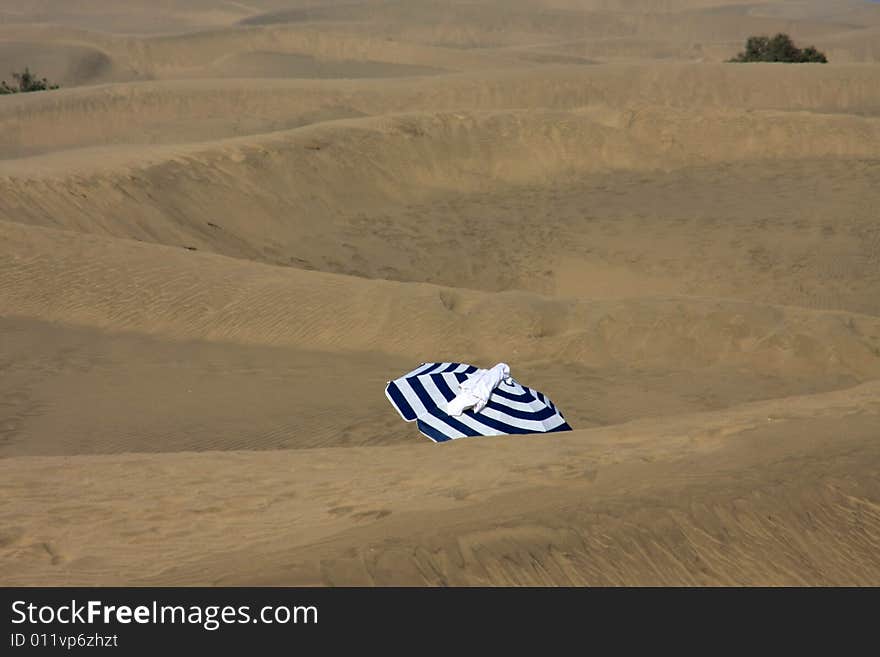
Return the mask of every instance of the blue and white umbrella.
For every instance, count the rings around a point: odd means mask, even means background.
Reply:
[[[420,367],[405,375],[388,383],[385,392],[389,400],[406,422],[416,421],[420,431],[436,443],[464,437],[558,432],[572,430],[563,415],[549,399],[540,392],[523,386],[509,378],[501,382],[493,391],[486,406],[478,413],[466,409],[460,416],[452,416],[445,411],[447,404],[456,397],[460,384],[479,369],[475,366],[450,362],[437,363],[423,363]]]

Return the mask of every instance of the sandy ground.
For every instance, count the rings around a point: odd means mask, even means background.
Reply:
[[[880,5],[852,0],[737,3],[723,0],[477,0],[469,3],[281,0],[148,2],[140,0],[0,0],[0,78],[26,66],[64,85],[59,91],[0,97],[0,584],[561,585],[880,585],[880,89]],[[576,429],[571,434],[473,439],[436,446],[400,420],[383,395],[385,381],[430,361],[509,362],[516,378],[549,394]],[[749,35],[778,31],[827,52],[830,65],[725,65]]]

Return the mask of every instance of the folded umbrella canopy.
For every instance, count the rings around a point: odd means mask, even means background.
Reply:
[[[557,432],[572,430],[561,413],[549,399],[540,392],[523,386],[509,376],[509,369],[503,362],[488,370],[482,370],[472,365],[448,362],[440,363],[425,363],[411,372],[388,383],[385,392],[389,400],[405,421],[416,421],[420,432],[437,443],[464,437]]]

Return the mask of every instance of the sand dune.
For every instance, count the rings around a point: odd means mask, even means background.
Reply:
[[[366,80],[208,80],[155,82],[63,89],[51,95],[32,94],[6,98],[0,109],[0,156],[6,159],[58,150],[97,145],[198,142],[275,131],[341,118],[425,111],[573,110],[594,105],[607,105],[618,110],[669,107],[697,112],[707,110],[773,110],[880,115],[880,75],[875,67],[855,65],[800,67],[673,64],[660,66],[628,65],[602,66],[543,66],[539,77],[532,70],[461,74],[423,79],[383,80],[380,87]]]
[[[59,84],[74,85],[107,81],[111,79],[113,64],[111,58],[104,52],[97,48],[68,44],[48,45],[44,43],[14,42],[0,42],[0,56],[6,69],[1,74],[11,83],[11,73],[21,71],[28,67]]]
[[[639,293],[639,280],[654,292],[711,295],[874,313],[880,303],[876,294],[878,247],[873,211],[880,125],[874,117],[810,113],[658,109],[624,110],[596,106],[572,112],[542,111],[421,113],[329,122],[264,136],[193,145],[73,151],[0,163],[8,177],[0,183],[0,216],[11,221],[208,251],[273,264],[374,278],[437,283],[490,290],[523,289],[546,294],[601,296]],[[457,268],[434,254],[438,240],[461,260]],[[757,205],[737,210],[736,198],[747,184]],[[516,230],[538,217],[543,224],[529,229],[535,239],[524,243]],[[829,222],[822,213],[846,208],[846,217]],[[728,198],[722,224],[717,199]],[[824,272],[816,279],[802,276],[802,270]]]
[[[373,73],[378,77],[444,70],[460,72],[515,67],[535,62],[535,49],[545,49],[543,63],[551,56],[604,62],[659,59],[719,62],[731,57],[748,35],[784,31],[827,49],[839,63],[877,61],[874,34],[880,23],[880,9],[863,2],[845,1],[818,9],[814,3],[767,3],[756,7],[724,2],[674,2],[639,10],[630,3],[578,3],[562,7],[559,3],[482,1],[451,6],[431,0],[412,2],[343,2],[290,7],[290,3],[178,3],[177,11],[155,11],[150,4],[126,0],[124,9],[110,2],[61,3],[49,0],[23,12],[17,3],[0,4],[0,48],[10,72],[23,63],[38,64],[65,86],[144,78],[168,79],[210,77],[362,77]]]
[[[413,441],[411,431],[396,420],[380,396],[351,408],[349,399],[358,399],[425,356],[454,360],[496,361],[513,354],[524,376],[553,389],[577,426],[606,424],[636,417],[723,407],[746,401],[846,387],[880,376],[880,321],[875,316],[812,311],[703,298],[643,298],[584,302],[522,293],[490,294],[418,284],[403,284],[280,268],[128,241],[80,237],[57,230],[4,226],[4,241],[15,255],[1,262],[3,304],[32,323],[19,320],[4,328],[9,341],[7,395],[12,421],[6,432],[4,454],[72,454],[100,452],[289,447]],[[260,418],[255,422],[229,402],[232,421],[221,421],[210,408],[229,395]],[[161,421],[142,427],[145,395],[162,407]],[[68,382],[60,390],[85,390],[91,400],[84,415],[80,393],[59,399],[59,375]],[[33,330],[45,341],[60,343],[50,355],[35,354]],[[108,387],[100,381],[132,379],[138,382]],[[117,336],[105,347],[95,329]],[[241,444],[242,421],[249,425],[247,443]],[[60,323],[90,330],[52,328]],[[375,438],[376,425],[384,427],[384,437]],[[147,341],[129,333],[153,335]],[[161,338],[179,343],[164,347]],[[167,372],[159,363],[175,363]]]
[[[111,0],[29,0],[26,4],[13,0],[1,0],[0,5],[0,17],[3,23],[16,27],[47,23],[83,29],[126,34],[146,34],[198,29],[232,23],[256,11],[273,6],[273,0],[250,0],[246,3],[210,0],[177,0],[172,3],[163,3],[160,8],[151,0],[126,0],[122,3]]]
[[[752,405],[735,411],[647,421],[546,439],[524,438],[462,441],[441,450],[415,445],[258,453],[245,452],[12,459],[0,460],[0,486],[18,505],[3,507],[3,583],[150,584],[550,584],[603,585],[636,584],[855,584],[877,581],[878,508],[876,471],[880,463],[876,438],[880,392],[874,383],[842,393]],[[230,526],[246,539],[229,539]],[[72,520],[88,513],[88,523]]]
[[[0,584],[806,585],[880,584],[880,224],[880,68],[876,65],[880,6],[853,0],[741,3],[718,0],[481,0],[470,3],[282,0],[153,2],[89,0],[0,1],[0,55],[10,71],[29,66],[65,88],[0,98],[0,493]],[[382,394],[385,382],[427,360],[510,363],[517,378],[550,394],[576,430],[570,434],[466,440],[435,446],[401,421]],[[778,31],[827,51],[831,65],[725,65],[748,35]]]

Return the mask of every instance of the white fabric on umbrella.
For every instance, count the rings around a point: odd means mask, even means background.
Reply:
[[[459,391],[456,397],[448,403],[446,411],[450,416],[460,416],[466,408],[472,408],[474,413],[479,413],[487,404],[493,392],[503,380],[510,380],[510,367],[505,363],[499,363],[489,369],[479,369],[459,385]]]
[[[448,406],[461,392],[460,386],[474,375],[487,371],[465,363],[447,362],[423,363],[412,371],[388,383],[385,390],[386,397],[406,422],[417,422],[419,431],[434,442],[443,442],[464,437],[546,433],[572,430],[559,410],[542,392],[523,386],[511,378],[507,378],[496,384],[495,375],[490,375],[484,383],[493,388],[487,403],[478,412],[465,408],[458,417],[447,413]],[[481,378],[472,381],[470,391],[480,387]]]

